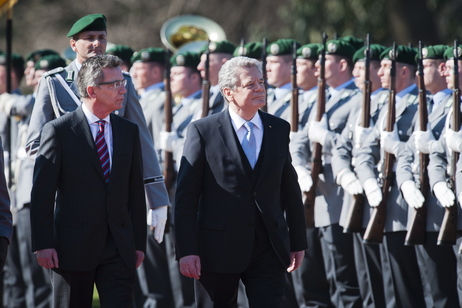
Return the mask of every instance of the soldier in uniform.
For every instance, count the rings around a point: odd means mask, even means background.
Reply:
[[[268,85],[274,88],[267,92],[267,112],[290,122],[291,115],[289,106],[292,93],[291,75],[291,71],[293,48],[294,42],[297,49],[301,46],[299,43],[292,39],[280,39],[270,44],[267,48],[266,67]]]
[[[326,103],[326,110],[320,122],[315,121],[315,112],[311,112],[304,134],[298,134],[291,141],[291,151],[295,168],[299,177],[300,186],[305,190],[310,188],[312,182],[309,167],[309,162],[311,154],[311,142],[316,142],[322,144],[323,162],[323,168],[318,180],[315,204],[315,226],[319,228],[320,234],[319,238],[323,253],[325,270],[330,287],[330,297],[334,306],[340,307],[344,306],[361,307],[361,301],[354,262],[352,234],[344,233],[339,224],[343,191],[336,183],[331,164],[333,150],[340,135],[346,124],[349,113],[360,103],[360,95],[352,77],[352,60],[355,50],[350,44],[337,40],[332,40],[327,43],[325,70],[325,80],[330,89],[330,97]],[[320,62],[316,61],[317,76],[319,76]],[[305,185],[308,180],[309,185]]]
[[[381,87],[378,71],[380,67],[380,55],[385,49],[383,45],[374,44],[370,45],[369,80],[371,84],[370,91],[370,112],[371,122],[368,128],[361,127],[362,109],[360,104],[350,112],[347,123],[338,140],[333,155],[332,164],[333,172],[336,176],[336,182],[344,189],[344,195],[339,225],[345,227],[346,217],[354,199],[353,195],[362,194],[362,187],[353,170],[354,164],[358,150],[362,145],[365,138],[370,132],[377,118],[379,112],[388,98],[388,90]],[[379,247],[375,245],[363,245],[363,232],[353,234],[354,257],[360,292],[364,307],[385,307],[382,278],[382,268]],[[361,96],[365,94],[365,46],[356,51],[353,57],[354,67],[353,72],[355,84],[362,91]],[[369,211],[364,211],[363,220],[364,229],[369,218]]]
[[[409,211],[414,211],[414,208],[425,207],[426,215],[426,240],[424,245],[415,245],[418,262],[423,268],[421,272],[424,285],[429,286],[428,300],[432,302],[433,307],[457,307],[458,299],[456,283],[456,260],[452,248],[448,246],[437,246],[437,240],[445,210],[430,191],[422,194],[419,188],[419,152],[429,154],[432,142],[440,137],[448,113],[452,107],[452,101],[451,90],[447,88],[444,75],[445,66],[444,53],[448,47],[444,45],[435,45],[422,48],[423,77],[426,89],[432,94],[429,109],[428,121],[430,130],[420,131],[418,118],[416,122],[416,127],[404,150],[399,153],[397,165],[397,184],[401,189],[404,198],[409,206]],[[439,192],[437,188],[435,193]]]
[[[217,113],[221,111],[225,108],[224,99],[219,89],[218,80],[218,72],[220,71],[221,67],[227,60],[232,58],[236,46],[231,42],[224,40],[225,41],[211,42],[200,51],[201,57],[197,69],[201,74],[201,76],[204,80],[206,76],[205,68],[206,70],[206,65],[207,51],[209,54],[209,67],[208,71],[210,86],[209,110],[208,115]],[[202,113],[202,107],[201,110],[196,113],[193,118],[196,119],[200,118],[200,114]]]
[[[77,74],[82,62],[87,58],[105,53],[107,44],[106,17],[101,14],[92,14],[83,17],[74,23],[68,34],[71,47],[76,53],[76,59],[66,67],[53,70],[44,75],[40,82],[36,97],[36,101],[32,114],[28,134],[26,149],[29,155],[35,155],[40,145],[41,130],[44,124],[67,113],[75,110],[81,103],[79,99],[76,83]],[[129,74],[124,72],[124,77],[127,83],[127,91],[124,95],[123,107],[115,112],[138,124],[140,131],[140,139],[142,151],[144,180],[146,195],[149,206],[152,210],[152,225],[155,229],[155,237],[158,242],[162,242],[164,229],[167,217],[167,208],[169,201],[151,137],[146,125],[145,119]]]
[[[382,191],[377,178],[384,164],[384,151],[392,153],[397,157],[400,150],[411,134],[413,126],[413,121],[417,108],[417,88],[415,82],[416,67],[415,62],[416,50],[406,46],[398,46],[396,55],[392,52],[393,48],[386,49],[381,55],[381,66],[378,73],[383,88],[390,88],[390,68],[392,64],[391,58],[394,57],[396,62],[396,80],[395,84],[396,94],[396,131],[400,140],[394,143],[386,139],[388,135],[384,133],[384,125],[388,112],[385,106],[380,111],[376,124],[358,151],[354,170],[360,181],[365,192],[369,205],[374,208],[379,205],[382,199]],[[403,199],[398,186],[393,183],[384,204],[386,208],[386,216],[383,243],[380,247],[381,251],[382,265],[389,264],[390,269],[383,269],[383,278],[385,297],[389,304],[399,307],[424,307],[425,305],[420,274],[414,247],[404,246],[404,240],[406,235],[407,215],[407,204]]]
[[[114,55],[119,57],[122,61],[121,68],[123,71],[130,72],[130,69],[132,65],[131,59],[134,53],[134,51],[131,47],[124,45],[115,45],[106,51],[106,54]]]
[[[459,251],[462,240],[460,233],[462,229],[462,218],[460,206],[462,202],[461,186],[462,180],[460,176],[462,167],[460,156],[455,171],[457,176],[455,177],[456,187],[450,187],[448,184],[453,174],[454,170],[450,167],[453,153],[456,152],[460,153],[462,149],[461,146],[462,135],[461,131],[455,132],[452,128],[452,112],[450,111],[447,115],[443,130],[438,140],[430,143],[428,147],[430,151],[429,174],[430,186],[440,205],[445,208],[453,206],[458,206],[457,211],[457,227],[458,233],[456,245],[452,247],[456,256],[457,268],[456,272],[458,299],[458,305],[453,306],[462,306],[462,290],[460,286],[462,285],[462,256]],[[444,74],[448,89],[462,88],[462,79],[459,79],[459,84],[455,86],[453,77],[454,71],[454,48],[451,47],[446,50],[444,56],[446,60]],[[458,62],[458,75],[462,74],[462,46],[458,46],[457,51],[459,59]],[[417,148],[421,145],[416,143]]]

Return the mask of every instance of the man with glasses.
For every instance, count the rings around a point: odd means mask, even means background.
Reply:
[[[93,285],[97,286],[101,307],[132,307],[136,269],[144,259],[147,233],[145,229],[146,213],[139,132],[139,127],[134,123],[112,113],[123,106],[126,81],[119,66],[122,62],[118,57],[110,55],[99,55],[85,60],[78,75],[77,86],[83,104],[76,110],[48,123],[43,127],[40,148],[38,152],[34,169],[34,179],[31,197],[31,214],[32,248],[36,255],[38,264],[46,269],[50,269],[53,292],[53,307],[92,307]]]
[[[101,14],[92,14],[83,17],[74,23],[67,36],[70,38],[70,45],[76,53],[76,59],[65,68],[58,68],[45,74],[41,81],[37,92],[35,105],[31,117],[27,141],[26,150],[30,156],[36,154],[40,145],[40,138],[42,127],[48,122],[74,110],[81,105],[77,89],[76,78],[83,62],[88,58],[105,53],[107,42],[106,17]],[[129,74],[122,72],[123,79],[127,86],[122,105],[113,112],[138,124],[140,131],[140,139],[142,152],[144,180],[147,202],[152,211],[152,225],[155,229],[154,236],[158,242],[162,242],[164,229],[167,217],[167,207],[169,201],[163,178],[150,134],[147,128],[145,119]],[[113,85],[120,86],[120,82]]]

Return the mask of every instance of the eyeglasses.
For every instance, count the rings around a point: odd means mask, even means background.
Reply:
[[[125,86],[126,86],[127,82],[127,80],[125,79],[121,80],[119,80],[108,82],[104,82],[97,84],[100,85],[112,85],[114,89],[119,89],[122,85]]]

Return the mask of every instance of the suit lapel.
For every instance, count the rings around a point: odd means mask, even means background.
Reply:
[[[79,141],[81,142],[82,148],[87,155],[89,156],[90,160],[98,171],[98,172],[104,181],[104,177],[101,165],[96,149],[92,134],[91,133],[89,125],[81,107],[74,112],[73,123],[71,129],[76,135]]]

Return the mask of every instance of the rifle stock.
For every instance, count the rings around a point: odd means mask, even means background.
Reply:
[[[261,58],[262,64],[262,72],[264,83],[266,96],[265,94],[265,104],[261,108],[262,111],[267,112],[267,89],[268,91],[267,74],[266,69],[267,59],[266,61],[267,54],[266,50],[267,46],[267,39],[265,38],[263,38],[262,47],[262,54]]]
[[[202,82],[202,109],[201,118],[203,118],[207,116],[209,111],[210,89],[209,68],[209,63],[210,49],[209,51],[210,40],[207,45],[206,58],[204,67],[205,75],[205,76]]]
[[[382,200],[378,206],[374,208],[369,221],[363,238],[364,243],[369,244],[378,244],[382,243],[386,216],[386,199],[394,177],[393,171],[393,167],[395,160],[395,158],[393,154],[386,152],[385,151],[384,170],[382,178],[383,179],[382,190]],[[390,57],[392,62],[390,70],[390,89],[388,107],[388,114],[386,126],[386,132],[392,132],[395,124],[395,107],[396,101],[395,94],[396,63],[395,59],[396,51],[396,45],[394,42],[393,47],[393,55]]]
[[[164,113],[165,131],[170,132],[172,131],[172,123],[173,119],[172,108],[172,95],[170,81],[170,61],[171,51],[167,50],[166,54],[166,58],[164,70],[165,99],[164,108]],[[168,192],[170,192],[173,187],[174,182],[175,178],[175,171],[173,161],[173,153],[168,151],[164,151],[163,173],[164,177],[165,184]]]
[[[312,185],[309,191],[304,193],[303,199],[305,210],[305,219],[307,228],[314,228],[314,209],[316,194],[316,188],[320,171],[322,166],[322,145],[318,143],[313,143],[313,147],[311,169]],[[326,96],[325,95],[326,84],[325,77],[325,55],[327,35],[324,32],[323,37],[323,48],[321,52],[320,65],[320,72],[318,80],[318,96],[316,116],[315,120],[320,122],[325,111]]]
[[[437,245],[455,245],[457,237],[457,196],[453,205],[445,208],[445,212],[437,241]],[[452,124],[452,129],[455,131],[459,131],[461,122],[460,115],[460,95],[459,80],[458,67],[459,53],[457,40],[455,40],[453,52],[454,54],[453,77],[454,89],[453,93]],[[459,158],[459,152],[452,152],[451,163],[451,185],[453,188],[456,195],[457,195],[456,188],[456,180],[457,162]],[[459,252],[462,246],[459,248]]]
[[[344,227],[344,233],[357,232],[362,232],[362,226],[363,214],[365,198],[364,193],[359,195],[352,195],[352,203],[349,209],[345,220]],[[365,73],[364,88],[362,104],[361,126],[367,129],[370,125],[370,98],[371,92],[370,69],[370,38],[369,33],[366,38],[365,61]]]
[[[408,229],[405,240],[405,245],[421,245],[425,243],[426,233],[426,201],[421,208],[408,209],[411,213],[410,223],[408,225]],[[419,96],[419,103],[418,107],[419,117],[419,128],[422,132],[427,130],[428,119],[427,102],[423,68],[422,44],[419,40],[418,80]],[[429,154],[419,153],[419,165],[420,191],[424,197],[428,194],[429,187],[428,169],[427,168],[429,160]]]

